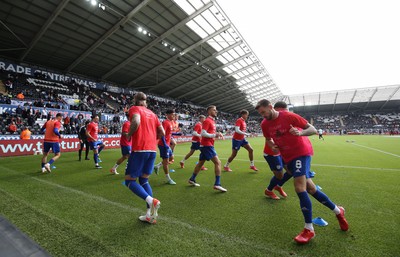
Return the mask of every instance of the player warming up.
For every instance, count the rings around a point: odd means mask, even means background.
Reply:
[[[102,141],[98,141],[98,127],[99,117],[100,116],[96,115],[92,117],[92,121],[88,124],[86,133],[88,142],[89,142],[90,149],[93,150],[94,156],[94,158],[95,168],[100,169],[103,167],[99,166],[99,155],[102,150],[103,150],[105,146]]]
[[[347,231],[349,227],[344,215],[345,211],[344,208],[335,204],[329,199],[327,195],[317,189],[310,176],[311,157],[313,154],[313,149],[310,141],[307,137],[318,133],[316,129],[303,118],[296,114],[289,112],[279,112],[274,109],[268,100],[262,99],[257,104],[255,108],[261,116],[265,118],[262,129],[270,148],[276,153],[279,147],[281,155],[289,170],[293,174],[295,190],[299,198],[301,210],[305,221],[305,226],[301,233],[297,235],[294,239],[298,244],[307,244],[315,235],[312,220],[312,204],[310,199],[308,193],[312,195],[315,199],[326,206],[334,212],[338,220],[341,230]]]
[[[129,114],[127,113],[126,113],[128,120],[123,123],[120,141],[120,144],[122,156],[118,159],[114,166],[109,171],[113,174],[119,174],[117,171],[118,166],[123,163],[126,159],[128,159],[131,152],[131,142],[130,138],[126,138],[130,128]]]
[[[232,151],[231,155],[228,159],[228,160],[224,166],[224,170],[228,172],[229,172],[233,171],[229,168],[229,165],[233,160],[236,156],[241,147],[244,147],[248,152],[250,163],[250,169],[255,170],[253,171],[258,171],[254,164],[253,151],[252,147],[249,143],[245,138],[245,136],[249,136],[250,134],[246,132],[246,121],[250,113],[246,110],[241,110],[240,115],[241,117],[237,119],[236,123],[235,124],[235,131],[232,140]]]
[[[44,147],[42,161],[42,173],[51,172],[51,166],[61,155],[60,151],[60,147],[59,140],[61,139],[61,135],[59,131],[61,127],[61,121],[63,117],[61,113],[57,113],[55,119],[48,120],[41,129],[42,133],[45,132],[44,141]],[[51,148],[52,152],[53,150],[54,156],[47,163],[47,157]]]
[[[199,161],[195,167],[194,171],[188,182],[194,186],[200,186],[200,184],[196,183],[196,178],[205,162],[210,160],[214,163],[215,175],[215,183],[213,188],[222,192],[227,192],[227,189],[223,188],[220,183],[221,169],[221,163],[216,152],[214,148],[214,139],[219,138],[223,139],[223,135],[219,132],[216,132],[215,118],[217,117],[217,111],[216,106],[209,106],[207,109],[208,116],[203,123],[201,135],[200,152]]]
[[[125,172],[125,185],[136,195],[146,201],[147,211],[145,215],[139,216],[139,220],[152,224],[156,223],[158,215],[158,210],[160,206],[160,201],[153,197],[152,189],[148,180],[152,172],[156,156],[157,146],[157,140],[164,136],[164,130],[155,114],[151,110],[147,109],[146,96],[143,92],[138,92],[134,97],[134,105],[129,110],[129,119],[131,123],[127,138],[131,138],[132,149]],[[139,179],[139,184],[135,182]]]
[[[172,151],[170,147],[172,131],[172,126],[173,126],[171,121],[174,119],[175,114],[174,110],[167,110],[166,113],[166,118],[162,123],[163,128],[165,132],[165,136],[161,138],[158,142],[158,146],[160,153],[160,157],[162,158],[162,162],[158,163],[154,168],[156,174],[158,174],[160,166],[161,167],[162,165],[167,181],[167,183],[171,185],[175,185],[176,183],[171,178],[169,172],[169,167],[168,167],[170,159],[172,155]]]
[[[284,167],[287,170],[278,149],[275,149],[275,152],[271,150],[266,140],[264,148],[264,158],[267,162],[270,168],[274,175],[271,179],[269,184],[264,192],[266,197],[276,200],[280,199],[272,190],[278,191],[281,196],[285,198],[288,196],[284,191],[282,187],[284,183],[292,177],[291,173],[287,171],[284,174],[283,171]],[[279,112],[284,111],[288,111],[286,102],[280,101],[274,104],[274,109]],[[265,124],[266,120],[264,119],[261,124],[261,128],[265,127]]]
[[[200,149],[201,132],[202,128],[202,123],[204,122],[205,118],[205,116],[204,115],[200,115],[199,118],[199,122],[196,123],[193,129],[192,135],[192,144],[189,152],[180,163],[180,167],[184,169],[184,165],[185,161],[191,157],[195,151]],[[207,170],[207,168],[203,166],[202,165],[201,170]]]

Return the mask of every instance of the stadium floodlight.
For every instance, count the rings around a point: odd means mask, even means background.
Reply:
[[[164,42],[164,46],[167,47],[168,45],[168,43]]]
[[[97,4],[97,1],[95,0],[91,0],[91,4],[94,6],[98,5]]]
[[[138,27],[138,31],[141,32],[144,30],[140,27]]]
[[[98,7],[104,11],[105,9],[105,5],[101,3],[99,3]]]
[[[172,51],[175,51],[177,49],[174,47],[173,46]]]
[[[148,31],[144,30],[141,32],[146,35],[148,33],[146,32]]]

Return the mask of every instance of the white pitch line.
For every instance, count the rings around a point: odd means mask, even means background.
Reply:
[[[315,164],[313,163],[310,165],[315,166],[327,167],[340,168],[358,169],[375,170],[381,170],[396,171],[400,171],[400,169],[386,168],[376,168],[372,167],[354,166],[339,165],[329,164]],[[234,161],[245,161],[249,162],[249,160],[247,159],[236,159],[235,157]],[[256,160],[254,160],[254,162],[261,163],[266,163],[266,161]],[[229,158],[219,158],[222,160],[226,160]],[[177,156],[186,156],[184,155],[174,155]]]
[[[380,150],[375,148],[369,147],[362,145],[354,143],[352,143],[352,144],[357,146],[366,148],[372,150],[383,153],[385,154],[394,156],[400,158],[400,155],[398,155],[388,152]]]
[[[201,227],[190,224],[171,217],[162,216],[157,219],[170,223],[181,226],[185,228],[193,230],[227,240],[251,247],[266,251],[282,254],[288,254],[288,252],[277,249],[270,245],[264,245],[256,244],[252,242],[245,240],[239,237],[228,236],[222,233],[216,231]],[[45,184],[59,188],[63,190],[72,192],[85,197],[104,203],[108,205],[112,205],[120,208],[125,210],[134,212],[138,214],[143,213],[143,210],[130,206],[116,202],[88,193],[78,190],[45,180],[36,177],[32,177],[14,170],[8,168],[4,168],[7,170],[17,174],[25,176],[29,178]]]

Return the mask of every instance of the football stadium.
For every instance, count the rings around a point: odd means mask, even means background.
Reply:
[[[1,0],[0,5],[0,223],[0,256],[331,256],[400,256],[400,206],[398,202],[400,163],[400,85],[389,85],[298,94],[284,94],[267,69],[269,64],[259,58],[217,0]]]

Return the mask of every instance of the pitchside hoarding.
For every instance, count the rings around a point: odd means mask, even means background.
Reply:
[[[0,157],[20,156],[27,155],[33,155],[43,151],[43,139],[36,138],[28,140],[12,139],[0,140]],[[68,135],[68,138],[62,138],[60,142],[61,152],[69,152],[78,151],[80,147],[79,140],[76,135]],[[102,137],[98,140],[102,140],[108,149],[113,148],[120,148],[120,135],[102,135]],[[192,137],[190,136],[181,136],[179,137],[174,137],[178,143],[186,142],[190,142]]]

